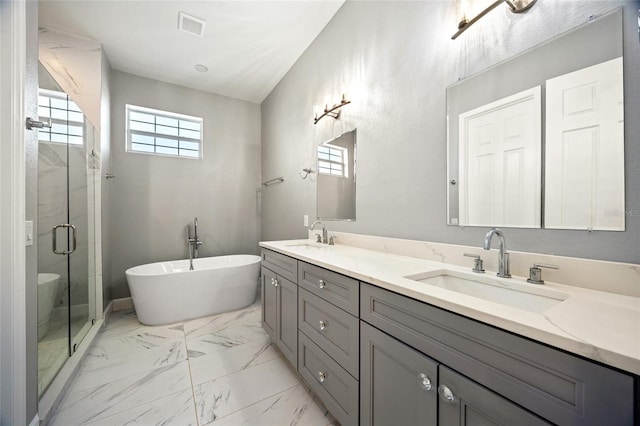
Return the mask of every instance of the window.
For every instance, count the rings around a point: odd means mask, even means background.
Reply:
[[[202,118],[189,116],[163,111],[131,105],[126,105],[127,137],[127,151],[191,158],[202,158]]]
[[[327,145],[322,145],[318,147],[318,173],[323,174],[344,177],[348,177],[348,169],[347,164],[348,158],[348,154],[347,150],[343,148],[331,147]]]
[[[67,143],[75,145],[84,145],[83,131],[84,127],[84,115],[78,106],[70,99],[66,93],[44,89],[39,89],[38,106],[38,110],[39,120],[44,121],[51,119],[51,128],[44,128],[39,130],[38,137],[40,141],[59,143]]]

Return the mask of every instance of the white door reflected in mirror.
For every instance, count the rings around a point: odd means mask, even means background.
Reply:
[[[625,230],[624,168],[623,58],[619,57],[605,62],[547,80],[546,90],[545,221],[545,228],[578,229],[621,231]]]
[[[459,115],[460,155],[459,173],[460,181],[459,199],[460,211],[459,224],[465,226],[498,226],[536,228],[540,228],[541,172],[541,87],[537,86],[463,113]]]

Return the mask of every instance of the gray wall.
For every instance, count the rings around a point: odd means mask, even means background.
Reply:
[[[205,242],[200,249],[200,257],[242,253],[257,254],[260,229],[257,191],[260,185],[260,105],[169,84],[115,71],[111,75],[112,165],[116,177],[111,184],[111,224],[110,239],[112,284],[111,297],[115,299],[129,296],[124,272],[134,265],[187,258],[186,228],[197,215],[199,222],[199,238]],[[125,152],[125,107],[126,103],[190,115],[204,117],[204,158],[200,160],[167,157]]]
[[[106,173],[112,172],[111,145],[111,68],[107,57],[102,49],[102,63],[101,82],[102,86],[101,107],[101,123],[100,136],[101,170],[101,236],[103,244],[101,244],[102,254],[102,272],[103,310],[111,301],[111,256],[111,246],[108,244],[111,231],[111,184],[112,180],[106,180]],[[97,310],[102,307],[96,307]]]
[[[403,2],[347,1],[328,25],[262,104],[262,168],[264,180],[283,175],[286,182],[265,188],[262,195],[262,240],[272,240],[307,237],[302,220],[304,214],[315,217],[315,181],[301,180],[296,174],[304,167],[313,167],[316,145],[353,128],[358,128],[357,222],[329,222],[329,230],[467,245],[480,245],[488,228],[446,226],[446,86],[585,22],[590,15],[598,15],[624,4],[626,206],[627,212],[627,232],[602,232],[505,229],[509,249],[579,257],[640,263],[640,168],[639,121],[636,116],[640,106],[640,70],[637,25],[638,1],[579,1],[541,0],[526,14],[512,14],[501,6],[489,14],[455,41],[450,39],[455,29],[456,2],[427,1]],[[313,126],[313,105],[338,102],[343,92],[353,103],[344,107],[339,121],[326,118]]]

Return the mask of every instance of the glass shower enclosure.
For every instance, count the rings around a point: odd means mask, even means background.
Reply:
[[[97,133],[80,109],[51,76],[41,64],[39,70],[39,120],[46,122],[50,120],[51,126],[39,130],[38,157],[38,377],[39,397],[43,394],[62,367],[73,354],[95,320],[95,260],[94,247],[95,225],[94,175],[99,166],[93,149]]]

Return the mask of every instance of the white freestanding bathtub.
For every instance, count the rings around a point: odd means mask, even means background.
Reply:
[[[238,309],[249,305],[254,302],[257,292],[261,258],[254,255],[231,255],[193,259],[194,270],[189,270],[189,260],[168,261],[142,265],[131,268],[125,272],[138,320],[147,325],[162,325]]]
[[[38,273],[38,292],[37,305],[38,317],[37,321],[38,335],[38,341],[42,340],[47,333],[48,332],[53,308],[59,285],[60,275],[52,273]]]

